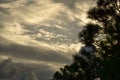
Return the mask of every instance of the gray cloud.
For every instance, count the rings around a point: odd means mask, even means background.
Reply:
[[[52,0],[57,3],[62,3],[66,6],[71,9],[75,9],[75,3],[79,0]]]
[[[78,9],[77,8],[76,4],[79,3],[80,3],[81,6],[84,6],[85,4],[89,6],[94,6],[90,4],[96,4],[94,2],[96,1],[94,0],[53,0],[53,2],[57,3],[61,3],[65,6],[72,10]],[[84,11],[84,9],[81,9],[81,11]]]
[[[39,60],[49,62],[65,63],[71,62],[70,61],[69,57],[68,59],[67,56],[61,55],[61,53],[50,49],[46,47],[42,47],[42,46],[38,48],[36,47],[31,46],[27,46],[16,44],[8,44],[10,45],[1,44],[0,46],[0,50],[1,54],[0,52],[1,55],[5,55],[8,56],[6,55],[11,56],[26,59]]]
[[[13,2],[18,0],[0,0],[0,3],[8,3]]]
[[[28,6],[38,6],[39,5],[39,1],[35,0],[27,0],[25,4],[23,5]]]
[[[47,20],[43,21],[47,24],[30,24],[22,23],[22,24],[27,31],[28,32],[23,33],[26,35],[31,35],[32,38],[33,36],[35,40],[39,41],[43,41],[47,43],[54,43],[56,44],[58,42],[64,44],[69,44],[73,43],[78,39],[76,33],[77,35],[80,30],[80,28],[82,25],[82,20],[78,19],[79,18],[74,18],[74,20],[71,20],[67,14],[63,11],[61,11],[57,16],[53,16],[54,19],[52,20]],[[47,33],[48,32],[54,35],[51,36],[53,37],[49,39],[49,35],[48,37],[45,37],[45,34],[41,34],[43,33],[39,30],[43,30]],[[42,36],[37,36],[37,34],[39,34]],[[62,28],[59,28],[60,26]],[[81,21],[81,25],[80,24]],[[59,27],[57,27],[58,25]],[[47,25],[48,24],[50,25]]]
[[[49,44],[49,43],[54,44],[59,43],[64,44],[68,44],[70,45],[72,43],[76,43],[74,42],[78,40],[77,35],[83,22],[82,23],[82,18],[77,18],[76,15],[77,13],[72,12],[68,10],[65,11],[64,6],[63,8],[63,9],[56,13],[53,13],[56,15],[52,15],[50,19],[43,20],[43,21],[39,23],[40,22],[33,24],[35,23],[31,24],[28,22],[27,24],[26,21],[25,22],[23,18],[23,22],[18,16],[24,17],[23,16],[27,17],[30,13],[30,16],[35,16],[31,14],[33,13],[34,15],[33,8],[31,8],[29,10],[29,5],[30,5],[34,6],[35,9],[36,8],[35,5],[33,4],[40,3],[34,0],[26,0],[28,1],[24,1],[24,7],[20,7],[16,9],[20,10],[21,16],[18,12],[17,16],[12,15],[12,11],[16,13],[18,11],[14,11],[14,9],[11,11],[6,11],[8,10],[3,11],[4,9],[5,8],[1,8],[2,10],[2,12],[6,12],[5,14],[7,14],[1,18],[3,18],[4,19],[0,19],[3,23],[1,24],[4,24],[7,22],[11,23],[16,22],[15,20],[19,21],[17,23],[21,25],[21,27],[25,29],[26,30],[28,30],[28,32],[23,33],[24,35],[29,36],[33,39],[41,42],[42,41],[43,41]],[[65,4],[65,6],[68,5],[71,9],[72,5],[73,4],[74,4],[78,2],[81,2],[81,4],[86,2],[89,0],[82,1],[84,0],[64,0],[66,1],[60,0],[56,0],[52,2],[57,3],[61,3]],[[52,37],[50,35],[50,39],[48,35],[44,34],[43,34],[38,30],[43,30],[45,31],[53,34]],[[56,27],[59,26],[63,28],[65,29],[60,29]],[[10,16],[9,17],[7,12],[10,12],[11,12]],[[39,5],[37,5],[37,7],[41,7],[41,4],[43,5],[42,3]],[[29,14],[25,16],[26,15],[23,13]],[[73,19],[73,20],[69,18],[72,17]],[[40,33],[41,37],[37,35],[39,35]],[[35,13],[35,15],[37,11],[38,12],[37,10]],[[44,9],[44,8],[42,5],[43,9]],[[40,15],[42,13],[41,11]],[[69,11],[70,13],[70,14],[68,13]],[[48,26],[46,25],[47,23],[48,25]],[[71,4],[71,8],[70,6]],[[26,9],[27,7],[27,11]],[[84,12],[80,12],[82,13]],[[81,15],[83,14],[79,14]],[[13,16],[13,18],[11,17]],[[5,26],[7,25],[3,25]],[[43,11],[44,13],[44,10]],[[21,20],[18,20],[19,19]],[[62,36],[59,36],[60,35]]]
[[[29,64],[19,63],[13,62],[13,60],[9,58],[7,59],[6,59],[1,62],[0,63],[0,80],[17,80],[15,79],[20,80],[49,80],[54,72],[50,67],[50,66],[44,64],[40,65],[36,64]]]
[[[8,14],[9,13],[8,9],[10,8],[6,8],[0,7],[0,13],[4,14]]]

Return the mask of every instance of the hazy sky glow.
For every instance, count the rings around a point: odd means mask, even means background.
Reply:
[[[46,68],[44,68],[44,70],[51,69],[52,72],[65,64],[69,64],[71,61],[71,55],[76,52],[75,51],[79,49],[80,45],[78,41],[77,34],[80,30],[81,27],[88,21],[86,18],[86,14],[85,12],[91,7],[95,5],[94,1],[92,0],[0,0],[0,59],[6,59],[4,58],[10,57],[14,60],[26,63],[37,64],[37,65],[46,66]],[[48,75],[47,79],[46,80],[50,77],[49,70],[48,71],[48,73],[46,70],[46,76]],[[41,74],[42,76],[42,71]]]

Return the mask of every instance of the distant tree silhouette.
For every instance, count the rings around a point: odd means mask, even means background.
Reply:
[[[80,33],[79,35],[80,39],[80,40],[85,46],[82,47],[78,54],[74,55],[73,56],[73,63],[70,65],[65,66],[55,73],[54,76],[53,80],[93,80],[97,77],[99,76],[102,80],[120,80],[120,0],[97,0],[97,6],[93,8],[88,11],[88,18],[89,18],[94,21],[95,21],[95,24],[91,23],[88,23]]]

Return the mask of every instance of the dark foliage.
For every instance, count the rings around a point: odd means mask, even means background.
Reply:
[[[98,64],[100,60],[99,59],[99,58],[94,55],[94,54],[96,50],[94,49],[96,49],[94,45],[93,46],[94,38],[94,37],[98,31],[99,27],[98,25],[89,23],[89,24],[86,25],[83,31],[82,30],[79,34],[80,40],[86,45],[82,48],[84,49],[79,50],[81,51],[75,55],[73,55],[73,63],[71,65],[67,65],[63,67],[65,68],[59,68],[61,69],[54,74],[54,79],[52,80],[93,80],[96,76],[97,78],[97,71],[96,71],[99,66],[99,64]],[[91,47],[93,50],[90,52],[86,52],[85,48],[84,50],[85,47]]]
[[[93,79],[97,74],[103,80],[120,80],[120,0],[97,0],[97,6],[93,8],[88,11],[88,17],[96,22],[96,24],[92,24],[90,23],[83,27],[85,27],[79,35],[80,37],[80,41],[84,43],[85,45],[93,48],[93,52],[91,53],[96,53],[100,56],[98,58],[95,54],[94,57],[91,61],[91,55],[88,55],[88,54],[83,57],[78,55],[74,55],[73,58],[74,58],[74,62],[70,65],[66,66],[59,71],[55,73],[54,78],[53,80],[95,80]],[[79,54],[86,54],[84,50]],[[99,40],[97,41],[96,42],[96,37]],[[58,79],[58,73],[60,77]],[[85,57],[87,57],[87,60],[84,58]],[[82,49],[81,47],[81,49],[80,52]],[[100,39],[101,38],[103,39]]]
[[[101,23],[102,27],[102,35],[105,35],[104,39],[100,41],[99,42],[98,46],[99,44],[100,50],[98,52],[100,53],[103,60],[102,63],[103,61],[103,66],[101,70],[100,71],[101,78],[103,78],[105,80],[119,80],[120,78],[120,57],[119,59],[120,53],[120,35],[119,37],[120,33],[120,22],[119,24],[120,20],[120,1],[118,0],[98,0],[97,3],[97,7],[91,9],[88,13],[88,17]]]

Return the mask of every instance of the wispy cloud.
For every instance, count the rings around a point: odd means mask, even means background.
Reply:
[[[56,43],[57,42],[62,41],[62,42],[71,44],[72,41],[74,43],[77,39],[77,35],[76,35],[79,31],[79,27],[83,25],[82,18],[83,20],[85,19],[84,10],[82,11],[80,10],[85,9],[89,6],[87,3],[87,7],[84,7],[85,3],[85,1],[73,0],[68,1],[68,3],[67,4],[67,0],[63,1],[61,0],[57,0],[53,2],[48,0],[41,1],[29,0],[8,0],[3,1],[1,7],[1,13],[0,15],[2,16],[0,20],[1,20],[0,24],[6,28],[4,28],[1,30],[2,34],[7,35],[9,39],[10,37],[6,34],[10,34],[11,36],[15,36],[24,37],[22,36],[32,39],[34,38],[39,41],[44,40],[49,43],[51,41]],[[74,5],[77,10],[74,12],[70,10],[73,6],[71,5]],[[77,5],[81,3],[83,3],[81,6]],[[28,34],[23,34],[26,33]],[[42,23],[42,27],[41,25]],[[7,4],[8,3],[10,4]],[[71,8],[68,8],[69,7]]]
[[[58,68],[59,67],[55,64],[60,65],[68,63],[71,61],[71,56],[73,52],[79,49],[80,44],[78,44],[78,41],[77,34],[80,30],[81,26],[82,26],[88,21],[90,21],[86,19],[86,12],[90,7],[95,6],[94,1],[84,0],[0,0],[0,51],[1,59],[5,58],[6,57],[10,57],[18,59],[22,61],[22,60],[34,62],[39,63],[41,62],[47,65],[48,64],[54,67],[54,66]]]

